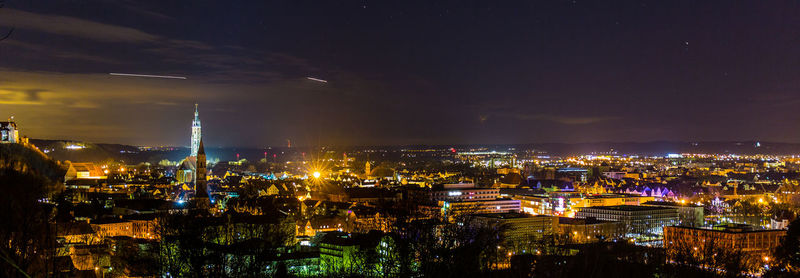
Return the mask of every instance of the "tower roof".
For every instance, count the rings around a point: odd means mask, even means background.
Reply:
[[[202,137],[200,139],[198,150],[198,154],[205,154],[204,149],[204,147]]]

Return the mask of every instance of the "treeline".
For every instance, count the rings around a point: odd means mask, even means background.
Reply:
[[[63,178],[66,171],[56,162],[31,149],[19,144],[0,144],[0,243],[0,277],[36,277],[50,275],[55,268],[54,261],[56,249],[55,232],[50,224],[54,215],[54,207],[44,202],[44,199],[63,189]]]

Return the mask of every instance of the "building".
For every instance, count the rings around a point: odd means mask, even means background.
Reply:
[[[10,119],[5,122],[0,122],[0,143],[19,143],[19,131],[15,122]]]
[[[273,184],[266,190],[265,194],[269,196],[276,195],[277,195],[281,192],[275,184]]]
[[[365,234],[355,233],[351,234],[340,232],[330,232],[325,234],[321,239],[319,244],[320,260],[321,269],[328,273],[351,273],[355,270],[362,272],[368,272],[376,270],[382,265],[381,262],[397,260],[394,248],[394,240],[392,236],[377,231],[373,231]]]
[[[91,222],[90,225],[99,238],[120,236],[124,236],[133,237],[133,227],[132,222],[126,220],[115,218],[110,218],[106,219],[99,219]]]
[[[513,212],[513,213],[479,214],[475,216],[475,221],[480,224],[485,225],[497,225],[503,232],[503,240],[510,243],[525,241],[553,234],[557,223],[557,217],[538,215],[540,216],[534,216],[526,214]]]
[[[715,248],[719,248],[740,251],[756,261],[767,260],[772,253],[779,245],[786,234],[786,230],[774,230],[760,229],[760,227],[742,224],[727,224],[709,228],[704,228],[677,226],[664,227],[664,245],[668,252],[674,254],[681,251],[682,249],[690,247],[701,254],[704,248],[710,248],[709,244],[713,244]]]
[[[195,182],[196,162],[196,156],[189,156],[182,160],[181,162],[177,167],[175,175],[176,181],[180,183],[191,184]]]
[[[385,213],[381,213],[379,209],[365,206],[355,206],[348,210],[347,215],[347,232],[368,232],[374,230],[388,232],[391,230],[391,225],[395,220]]]
[[[499,196],[500,189],[496,188],[478,188],[473,185],[469,187],[456,187],[453,185],[444,185],[443,188],[430,191],[431,197],[430,195],[431,200],[438,202],[439,201],[457,202],[460,201],[472,201],[493,200],[498,198]]]
[[[432,190],[421,189],[409,190],[408,193],[410,199],[423,203],[432,204],[436,204],[443,213],[451,215],[465,213],[471,214],[520,212],[520,201],[506,198],[500,198],[500,189],[496,188],[479,188],[471,183],[460,183],[458,184],[450,184],[438,185]]]
[[[579,208],[576,214],[576,218],[593,219],[622,222],[628,236],[643,238],[647,240],[660,239],[663,231],[663,227],[675,225],[678,223],[678,214],[677,209],[666,207],[623,205],[617,206],[603,206]]]
[[[611,240],[624,237],[626,233],[625,228],[622,222],[599,220],[595,218],[590,218],[586,219],[576,218],[559,217],[556,229],[556,233],[566,239],[571,243],[590,243],[602,240]]]
[[[296,234],[313,237],[319,233],[334,232],[342,232],[346,230],[348,225],[346,218],[341,216],[321,216],[317,217],[314,217],[308,220],[300,220],[296,222]]]
[[[627,174],[627,172],[612,171],[608,171],[606,172],[601,172],[602,176],[613,179],[620,180],[624,178]]]
[[[70,163],[65,176],[65,180],[82,179],[106,179],[107,177],[108,169],[104,169],[102,167],[91,162],[87,162],[83,163],[74,162]]]
[[[157,233],[157,222],[156,218],[154,214],[133,214],[135,215],[126,216],[125,219],[131,222],[131,237],[135,238],[150,239],[159,239],[159,233]]]
[[[201,136],[202,138],[201,129],[201,123],[199,118],[198,105],[199,104],[195,104],[194,120],[192,121],[191,140],[191,151],[190,156],[197,156],[200,144]]]
[[[574,193],[552,192],[547,194],[515,194],[510,197],[520,201],[522,210],[527,213],[536,215],[540,214],[558,216],[575,217],[576,211],[580,208],[602,206],[637,205],[654,200],[654,197],[625,194],[594,194]]]
[[[197,156],[197,170],[195,188],[195,193],[194,198],[196,202],[197,208],[203,209],[207,209],[210,205],[209,201],[209,196],[207,192],[206,177],[206,157],[203,144],[202,137],[199,142],[199,146]]]
[[[705,207],[689,203],[683,203],[660,201],[648,201],[642,205],[665,207],[673,208],[677,209],[678,213],[679,223],[680,226],[695,227],[700,227],[704,225],[704,208]]]
[[[521,212],[520,201],[516,200],[499,198],[500,199],[476,201],[455,201],[451,202],[447,201],[439,201],[439,206],[445,215],[455,215],[464,213],[473,214],[500,213]]]

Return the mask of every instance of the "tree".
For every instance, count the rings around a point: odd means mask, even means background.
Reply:
[[[705,273],[709,276],[720,277],[744,277],[746,273],[753,272],[757,270],[761,266],[760,262],[752,261],[752,257],[747,255],[741,249],[735,249],[715,243],[713,240],[707,240],[699,246],[690,241],[681,241],[676,242],[668,248],[667,253],[668,259],[674,262],[673,269],[675,276],[681,276],[677,273],[687,274],[688,273]]]
[[[165,214],[159,216],[157,230],[160,240],[156,247],[155,266],[159,267],[161,276],[181,277],[190,276],[215,277],[229,276],[236,277],[260,277],[277,275],[276,271],[280,272],[279,264],[274,264],[278,259],[279,249],[285,246],[294,239],[294,219],[280,215],[246,215],[229,213],[218,216],[212,216],[194,211]]]
[[[3,192],[0,196],[0,242],[4,242],[0,247],[0,276],[7,277],[19,277],[46,276],[52,269],[55,256],[55,232],[50,222],[55,216],[53,205],[42,201],[53,196],[63,188],[63,178],[66,171],[56,162],[46,157],[42,153],[19,144],[0,144],[0,188]]]
[[[770,269],[765,276],[768,277],[796,277],[800,276],[800,219],[796,219],[790,223],[786,235],[774,254],[774,258],[773,262],[770,266]]]

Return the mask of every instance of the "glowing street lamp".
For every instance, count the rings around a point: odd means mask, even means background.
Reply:
[[[322,174],[318,171],[314,171],[312,174],[312,176],[316,179],[318,179],[321,175]]]

